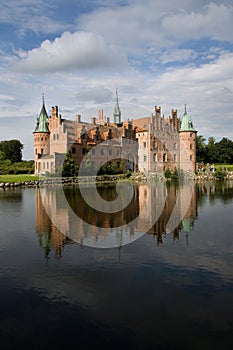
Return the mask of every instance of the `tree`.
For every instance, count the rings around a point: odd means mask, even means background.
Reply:
[[[196,144],[197,149],[196,153],[197,157],[197,162],[201,162],[204,161],[205,163],[206,153],[206,143],[205,145],[206,140],[202,135],[198,135],[197,137]]]
[[[62,170],[62,176],[65,177],[72,177],[76,175],[76,166],[74,161],[70,154],[70,152],[66,152],[68,153],[66,154]]]
[[[0,144],[0,151],[2,160],[9,160],[12,162],[10,163],[21,162],[22,160],[22,156],[23,144],[18,140],[14,140],[16,139],[12,140],[6,141],[1,141]]]
[[[218,155],[218,162],[221,163],[228,163],[232,164],[233,162],[233,141],[232,141],[227,138],[223,138],[220,142],[216,143],[216,151]]]
[[[206,147],[206,162],[210,163],[214,163],[218,162],[219,157],[216,145],[215,138],[211,136],[211,137],[208,138],[208,143]]]

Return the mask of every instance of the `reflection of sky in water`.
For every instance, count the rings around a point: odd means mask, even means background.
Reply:
[[[36,230],[36,201],[34,189],[0,192],[0,273],[1,283],[0,290],[1,324],[2,334],[7,338],[8,330],[13,329],[15,342],[25,343],[25,335],[33,345],[36,328],[41,330],[41,342],[52,341],[54,346],[77,341],[77,326],[81,332],[78,342],[80,346],[86,342],[91,346],[101,343],[107,349],[106,339],[118,346],[127,345],[127,348],[146,348],[146,344],[156,347],[162,344],[175,349],[188,343],[195,349],[221,343],[223,347],[231,342],[233,293],[232,266],[232,222],[233,197],[231,188],[222,195],[218,191],[215,197],[199,189],[197,197],[198,215],[188,237],[182,227],[179,233],[179,239],[174,240],[172,234],[163,234],[163,243],[158,246],[156,237],[151,234],[144,235],[141,239],[119,249],[95,249],[68,242],[63,246],[60,259],[55,259],[53,248],[46,260]],[[55,337],[54,329],[60,334]]]

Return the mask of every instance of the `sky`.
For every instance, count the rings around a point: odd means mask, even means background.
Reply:
[[[168,116],[173,108],[178,109],[178,115],[182,117],[185,104],[199,135],[203,135],[206,139],[213,135],[217,141],[224,137],[233,138],[233,5],[232,0],[211,1],[207,0],[84,0],[0,0],[0,140],[19,139],[24,145],[23,159],[33,159],[33,132],[36,120],[41,109],[43,92],[47,111],[50,116],[52,106],[57,105],[63,118],[75,119],[75,114],[81,114],[83,119],[87,121],[92,117],[97,115],[98,109],[104,109],[104,113],[111,118],[115,97],[115,90],[118,89],[120,103],[123,119],[148,116],[153,112],[154,106],[161,106],[163,115]]]

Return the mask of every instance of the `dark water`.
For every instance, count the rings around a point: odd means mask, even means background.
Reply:
[[[223,184],[219,182],[215,184],[192,185],[190,195],[186,198],[182,188],[172,185],[163,188],[165,195],[165,202],[159,219],[137,240],[137,231],[143,231],[144,224],[147,229],[150,217],[145,219],[143,224],[137,224],[130,230],[128,244],[124,245],[124,226],[121,230],[121,224],[132,221],[139,215],[142,205],[146,205],[148,213],[155,210],[155,205],[151,199],[151,193],[146,185],[136,186],[133,200],[121,214],[104,215],[84,204],[78,189],[65,189],[65,196],[73,211],[94,227],[98,225],[107,231],[93,230],[91,244],[99,247],[100,242],[109,242],[107,232],[116,226],[120,230],[117,247],[101,249],[88,246],[87,233],[81,225],[77,227],[64,207],[55,187],[45,193],[34,189],[0,191],[0,339],[1,349],[63,349],[71,346],[80,349],[233,349],[233,183]],[[102,197],[108,200],[116,198],[114,188],[104,186],[98,190]],[[44,206],[46,199],[51,208],[51,212],[47,213]],[[173,208],[180,198],[178,209]],[[71,240],[73,231],[76,241]],[[60,219],[61,223],[55,226]]]

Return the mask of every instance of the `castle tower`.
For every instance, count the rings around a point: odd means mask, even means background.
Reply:
[[[179,131],[180,149],[180,170],[184,171],[185,172],[194,172],[196,167],[196,136],[197,132],[194,127],[191,119],[187,112],[186,108],[186,104],[185,106],[185,110],[184,114],[182,118],[181,126]]]
[[[50,138],[49,124],[48,117],[44,103],[44,96],[43,98],[43,102],[42,106],[41,111],[37,120],[35,129],[33,133],[34,135],[34,151],[35,169],[35,173],[36,173],[40,172],[37,166],[38,159],[43,155],[48,155],[50,150],[49,144]]]
[[[121,112],[119,104],[118,95],[117,89],[116,91],[116,100],[113,114],[114,118],[114,123],[119,126],[121,126],[122,125],[121,120]]]

